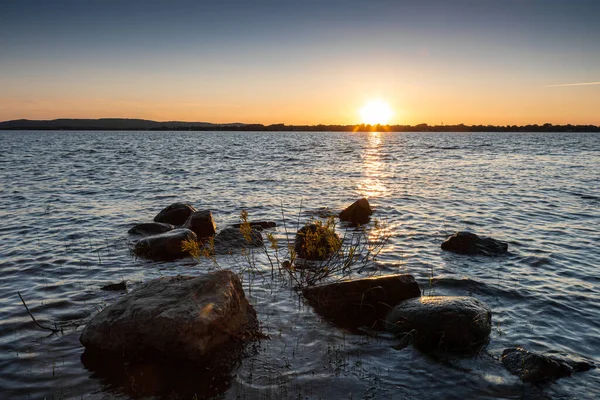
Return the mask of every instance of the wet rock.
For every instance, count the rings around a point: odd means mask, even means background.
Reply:
[[[211,211],[207,210],[193,212],[184,223],[182,227],[192,230],[201,240],[207,238],[214,236],[216,232],[216,226],[213,219]]]
[[[271,221],[250,221],[249,223],[250,227],[257,230],[261,230],[274,228],[277,226],[275,222]],[[243,225],[240,223],[236,223],[238,224],[234,224],[231,226],[235,228],[239,228]]]
[[[357,224],[363,225],[369,222],[371,216],[373,212],[367,199],[363,198],[356,201],[344,210],[340,212],[339,216],[340,220],[348,222],[352,224],[359,225]]]
[[[190,256],[189,251],[183,248],[184,241],[197,241],[198,239],[195,233],[188,229],[180,228],[164,233],[146,237],[138,241],[135,245],[133,251],[137,256],[157,261],[169,261]]]
[[[487,343],[491,328],[491,309],[484,303],[471,297],[434,296],[411,299],[401,302],[389,313],[386,319],[386,326],[389,331],[400,337],[410,336],[415,346],[426,351],[437,350],[461,353],[476,353]]]
[[[114,284],[109,284],[101,287],[101,290],[110,291],[123,291],[127,290],[127,285],[125,281],[121,281],[121,282]]]
[[[150,357],[154,356],[202,362],[211,357],[218,356],[221,349],[233,342],[253,337],[257,326],[256,314],[252,306],[247,301],[238,276],[230,270],[221,270],[198,277],[188,276],[163,277],[153,280],[124,296],[92,318],[81,334],[80,341],[86,348],[96,352],[119,355],[131,358]]]
[[[158,222],[154,222],[150,223],[144,223],[138,224],[131,228],[128,232],[130,234],[145,235],[143,236],[158,234],[167,232],[175,229],[175,226],[166,223]]]
[[[441,244],[441,248],[444,250],[460,254],[475,255],[496,255],[506,253],[508,249],[508,243],[487,237],[482,238],[475,234],[462,231],[464,232],[458,232],[451,236]]]
[[[250,229],[246,236],[239,228],[231,227],[227,227],[217,234],[214,239],[214,251],[218,254],[240,254],[242,249],[250,247],[255,247],[263,245],[263,238],[261,232],[256,229]]]
[[[538,383],[552,381],[564,377],[570,376],[576,372],[581,372],[589,370],[595,367],[593,363],[586,361],[577,361],[552,355],[546,355],[525,350],[521,348],[511,348],[504,350],[502,356],[502,362],[508,371],[512,374],[517,376],[524,382]]]
[[[326,227],[316,224],[310,224],[301,228],[296,234],[294,248],[297,256],[304,259],[314,261],[322,261],[331,257],[334,253],[340,249],[341,245],[341,241],[336,233]]]
[[[303,290],[304,296],[317,313],[336,324],[350,330],[355,330],[364,326],[374,329],[385,328],[384,319],[394,306],[404,300],[420,296],[421,292],[419,286],[412,275],[390,275],[385,276],[351,280],[308,287]]]
[[[183,225],[191,214],[197,210],[194,207],[188,204],[182,203],[173,203],[164,209],[155,216],[154,222],[160,222],[169,224],[179,226]]]

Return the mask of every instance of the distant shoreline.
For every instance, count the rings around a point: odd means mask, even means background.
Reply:
[[[185,122],[175,121],[161,122],[137,119],[116,119],[67,119],[45,120],[16,120],[0,122],[0,130],[85,131],[252,131],[281,132],[285,131],[296,132],[445,132],[600,132],[600,127],[595,125],[555,125],[551,124],[509,125],[502,126],[490,125],[431,125],[425,124],[409,125],[296,125],[274,124],[270,125],[237,123],[223,124],[215,124],[203,122]]]

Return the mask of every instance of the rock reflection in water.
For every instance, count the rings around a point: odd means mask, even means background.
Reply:
[[[144,398],[152,396],[187,399],[207,399],[226,392],[230,388],[235,369],[240,365],[233,357],[225,357],[217,364],[195,364],[190,362],[160,359],[132,361],[120,357],[108,355],[86,350],[81,357],[82,364],[92,373],[89,377],[99,379],[108,386],[108,390],[122,393],[133,398]]]

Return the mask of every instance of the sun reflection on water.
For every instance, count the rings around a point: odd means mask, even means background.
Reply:
[[[358,183],[358,191],[360,195],[368,198],[375,197],[386,197],[390,191],[384,183],[381,178],[386,175],[386,169],[387,165],[382,160],[381,150],[384,145],[383,134],[380,132],[369,132],[366,145],[361,155],[364,168],[363,174],[364,178]]]

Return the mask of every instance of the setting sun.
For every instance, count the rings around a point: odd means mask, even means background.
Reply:
[[[387,103],[380,100],[376,100],[368,102],[360,111],[361,122],[367,124],[387,124],[392,116],[393,113],[390,107]]]

